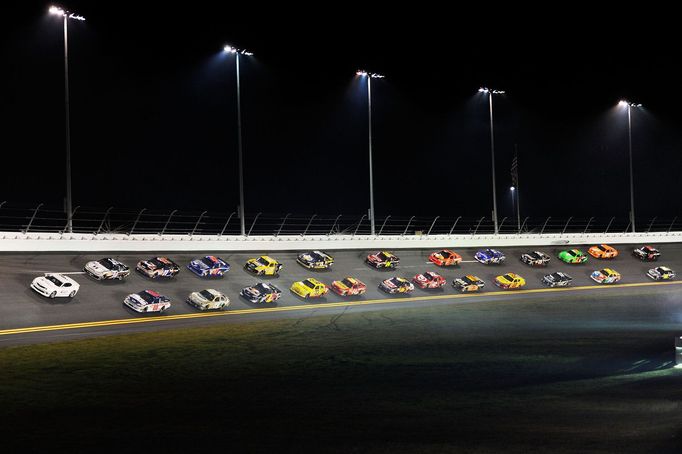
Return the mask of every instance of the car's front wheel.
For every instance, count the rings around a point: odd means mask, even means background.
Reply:
[[[72,291],[69,295],[69,298],[73,298],[76,295],[77,291],[76,290]]]
[[[56,296],[56,291],[54,291],[48,296],[52,299],[54,299]]]

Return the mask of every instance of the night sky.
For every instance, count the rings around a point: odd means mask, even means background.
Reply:
[[[367,115],[365,86],[354,74],[359,67],[387,75],[373,84],[376,211],[378,215],[489,215],[491,209],[489,138],[487,100],[476,92],[481,85],[508,91],[504,97],[495,97],[498,199],[500,215],[511,214],[510,167],[515,144],[518,148],[523,216],[627,216],[629,207],[626,114],[615,107],[621,97],[644,104],[645,110],[632,112],[637,215],[671,217],[682,213],[678,175],[682,168],[681,95],[675,88],[682,79],[677,38],[660,17],[654,29],[640,10],[629,17],[594,11],[561,12],[535,11],[533,19],[511,20],[510,11],[491,13],[462,9],[449,15],[439,9],[393,12],[348,3],[316,9],[216,6],[209,2],[193,2],[183,7],[83,1],[61,5],[87,17],[86,23],[70,21],[71,113],[74,205],[137,208],[233,211],[238,203],[234,57],[219,54],[226,42],[253,51],[255,57],[242,59],[242,88],[247,212],[361,214],[368,208]],[[47,15],[48,2],[21,2],[5,8],[1,45],[0,99],[2,166],[0,199],[12,204],[62,206],[64,194],[63,48],[61,19]],[[636,15],[652,31],[629,25]]]

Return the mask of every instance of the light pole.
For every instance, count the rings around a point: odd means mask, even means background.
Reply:
[[[374,205],[373,182],[372,148],[372,115],[371,92],[371,79],[375,78],[380,79],[386,77],[376,73],[369,73],[363,70],[357,70],[356,75],[367,79],[368,112],[368,143],[369,165],[369,175],[370,197],[370,216],[371,235],[375,236],[375,214]]]
[[[620,100],[619,105],[627,108],[628,130],[629,165],[630,195],[630,216],[631,230],[634,234],[636,232],[635,225],[634,189],[633,170],[632,141],[632,130],[631,111],[632,107],[640,108],[643,104],[634,103],[624,100]]]
[[[73,232],[72,219],[72,195],[71,172],[70,128],[69,88],[68,55],[68,23],[69,19],[85,21],[84,17],[52,5],[49,9],[49,14],[63,17],[64,60],[65,101],[65,132],[66,154],[66,197],[67,231]]]
[[[239,198],[240,196],[239,213],[241,232],[242,237],[246,235],[245,224],[244,192],[243,173],[243,155],[242,132],[241,105],[240,72],[240,55],[252,56],[252,53],[243,49],[238,49],[227,44],[223,49],[226,54],[235,54],[236,70],[237,106],[238,145],[238,157],[239,179]]]
[[[516,186],[511,186],[510,189],[512,197],[513,210],[516,212],[518,230],[520,231],[521,227],[520,216],[520,206],[518,198],[518,187]]]
[[[504,94],[506,91],[496,90],[482,87],[477,91],[487,94],[489,99],[490,134],[491,150],[491,165],[492,181],[493,203],[493,211],[494,233],[497,234],[499,233],[498,227],[497,214],[495,170],[495,154],[494,133],[493,110],[493,95],[498,94]]]

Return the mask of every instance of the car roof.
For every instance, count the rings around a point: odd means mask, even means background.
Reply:
[[[67,282],[73,284],[77,284],[77,282],[68,276],[64,274],[56,273],[46,273],[45,276],[50,275],[54,276],[60,280],[64,282]]]

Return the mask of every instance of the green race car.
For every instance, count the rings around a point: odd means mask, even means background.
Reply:
[[[561,251],[558,255],[559,259],[566,263],[573,264],[579,264],[587,262],[587,256],[581,251],[577,249],[573,249],[571,250],[567,250]]]

